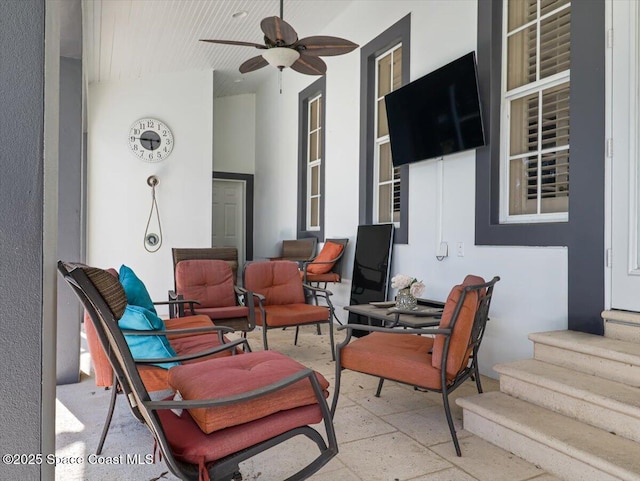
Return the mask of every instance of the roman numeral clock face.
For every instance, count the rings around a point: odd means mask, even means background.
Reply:
[[[137,121],[132,125],[129,131],[128,142],[131,151],[138,159],[148,162],[159,162],[167,158],[171,153],[173,149],[174,143],[172,132],[166,124],[156,119],[149,118],[145,118]]]

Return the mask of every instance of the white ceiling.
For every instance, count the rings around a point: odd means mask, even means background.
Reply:
[[[279,0],[82,0],[84,58],[89,82],[135,79],[160,73],[193,70],[215,70],[215,97],[254,92],[265,75],[275,75],[276,71],[271,66],[243,75],[237,69],[243,61],[259,54],[259,50],[252,47],[217,45],[197,41],[202,38],[247,41],[263,44],[263,36],[260,26],[261,18],[280,14]],[[350,4],[352,0],[284,0],[284,20],[292,25],[300,38],[318,34],[346,36],[340,33],[320,32]],[[246,11],[247,15],[242,18],[233,18],[232,13]]]

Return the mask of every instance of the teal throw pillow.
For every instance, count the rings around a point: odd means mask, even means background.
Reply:
[[[125,335],[125,339],[134,359],[139,360],[144,359],[173,357],[177,355],[175,351],[171,346],[165,335],[158,334],[154,335]],[[124,330],[133,330],[144,331],[165,330],[164,321],[155,314],[147,309],[137,306],[127,305],[125,312],[118,322],[120,328]],[[179,362],[172,361],[172,362],[153,364],[159,367],[166,369],[179,365]]]
[[[128,266],[122,265],[119,271],[119,280],[125,291],[128,304],[142,307],[156,314],[158,314],[153,304],[153,302],[144,284]]]

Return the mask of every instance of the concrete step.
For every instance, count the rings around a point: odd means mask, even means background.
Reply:
[[[496,365],[493,369],[500,374],[500,390],[507,394],[605,430],[640,443],[640,388],[635,387],[531,359]]]
[[[537,465],[552,474],[566,481],[640,481],[640,445],[632,441],[500,392],[492,392],[465,398],[455,400],[463,409],[464,429]]]
[[[573,331],[553,331],[529,334],[529,339],[534,342],[534,359],[575,370],[581,372],[624,383],[636,387],[640,387],[640,343],[636,343]]]
[[[602,317],[604,321],[605,337],[631,342],[640,343],[640,313],[636,312],[617,310],[606,310],[602,312]]]

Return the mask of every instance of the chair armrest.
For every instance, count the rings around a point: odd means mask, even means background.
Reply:
[[[248,330],[253,330],[255,327],[255,306],[254,297],[258,297],[259,307],[262,308],[262,304],[260,298],[261,296],[264,300],[264,296],[259,295],[255,295],[253,292],[241,287],[234,285],[234,289],[239,303],[242,299],[242,304],[249,309]]]
[[[247,340],[243,338],[240,339],[216,346],[216,347],[195,353],[181,356],[177,356],[166,358],[133,359],[135,363],[143,365],[150,364],[159,364],[171,362],[182,362],[209,356],[215,354],[229,350],[234,349],[240,345],[244,345],[244,349],[249,349],[245,352],[250,352],[250,348]]]
[[[258,299],[259,302],[261,303],[266,299],[264,295],[255,292],[249,291],[247,292],[251,292],[252,296]]]
[[[188,303],[191,304],[200,305],[200,302],[196,300],[187,300],[179,298],[174,300],[160,301],[154,301],[153,304],[156,305],[175,305]]]
[[[381,332],[395,334],[406,334],[429,335],[440,334],[451,337],[452,329],[433,329],[411,328],[387,327],[382,327],[357,324],[345,324],[337,327],[337,330],[347,330],[347,334],[344,340],[336,346],[338,351],[338,352],[348,344],[352,338],[353,330],[359,330],[369,332]]]
[[[188,409],[221,406],[247,401],[258,398],[287,387],[306,378],[310,380],[313,389],[319,404],[326,403],[322,390],[314,372],[307,368],[268,385],[249,391],[235,395],[219,398],[173,401],[150,401],[146,402],[147,407],[154,410],[163,409]]]
[[[322,293],[326,295],[326,296],[330,296],[334,294],[329,290],[325,288],[323,288],[312,286],[308,284],[303,284],[303,288],[306,290],[310,291],[312,293],[318,294]]]
[[[354,330],[360,330],[370,332],[384,332],[398,334],[421,334],[432,335],[434,334],[451,335],[452,329],[433,329],[411,328],[398,328],[401,326],[391,327],[370,326],[363,324],[347,324],[336,327],[337,330],[342,330],[346,329],[350,331]]]
[[[303,261],[301,263],[304,269],[310,264],[335,264],[342,256],[342,254],[331,260],[321,261],[317,261],[314,259]]]
[[[154,302],[154,304],[158,304],[160,305],[165,304],[169,304],[169,312],[170,318],[179,317],[184,317],[184,305],[188,303],[191,314],[195,315],[194,305],[200,305],[201,303],[196,300],[188,300],[184,299],[182,295],[177,293],[173,290],[169,290],[168,295],[169,301],[162,301]],[[175,307],[178,306],[178,312],[176,317]]]

